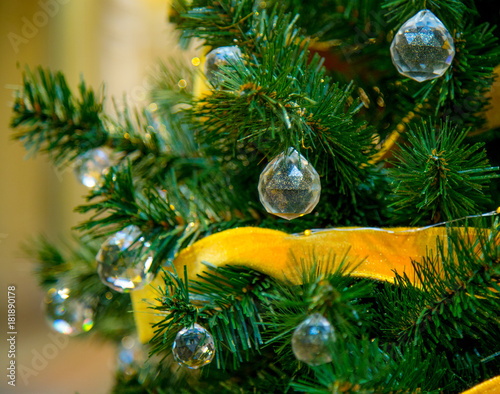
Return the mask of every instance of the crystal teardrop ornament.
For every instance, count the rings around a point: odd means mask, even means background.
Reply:
[[[450,66],[455,54],[455,50],[453,38],[442,22],[429,10],[422,10],[404,23],[395,35],[390,48],[392,60],[399,73],[415,80],[421,82],[437,78],[442,76]]]
[[[172,351],[175,360],[181,365],[193,369],[197,369],[210,363],[215,355],[215,347],[212,335],[203,327],[195,323],[193,326],[186,327],[179,331],[174,341]]]
[[[205,62],[205,75],[207,79],[212,85],[216,87],[221,85],[223,81],[221,80],[220,76],[216,74],[219,69],[219,65],[227,65],[230,61],[234,63],[235,62],[242,57],[242,53],[238,46],[228,46],[217,48],[211,51],[206,55]]]
[[[90,330],[94,324],[94,312],[91,307],[81,300],[77,299],[70,295],[70,290],[64,287],[50,289],[45,298],[45,306],[46,318],[50,326],[56,331],[62,334],[69,335],[77,335]]]
[[[306,319],[297,327],[292,336],[292,349],[295,356],[298,360],[306,363],[311,366],[315,366],[327,363],[332,361],[330,350],[331,345],[334,339],[334,331],[332,326],[328,320],[319,313],[315,313]]]
[[[131,225],[118,232],[106,240],[101,247],[96,257],[97,263],[97,271],[102,282],[112,289],[122,293],[144,288],[153,278],[153,274],[148,272],[153,260],[153,255],[150,249],[150,244],[144,241],[140,230],[137,226]]]
[[[319,201],[321,189],[320,177],[312,165],[300,154],[295,149],[290,148],[287,154],[282,153],[276,157],[265,167],[260,176],[258,188],[260,200],[267,212],[289,220],[311,213]]]
[[[88,151],[78,157],[75,161],[73,169],[76,177],[83,185],[89,188],[93,188],[100,183],[102,177],[108,170],[111,165],[109,156],[103,149],[97,148]]]

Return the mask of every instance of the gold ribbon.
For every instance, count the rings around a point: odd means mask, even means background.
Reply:
[[[308,263],[313,259],[331,262],[336,255],[335,262],[328,267],[333,270],[337,269],[342,257],[347,255],[354,268],[351,275],[390,282],[394,282],[394,272],[406,273],[411,280],[415,276],[411,260],[418,260],[435,247],[437,238],[445,239],[447,234],[444,227],[382,229],[378,228],[345,228],[315,231],[307,230],[303,235],[292,235],[279,231],[260,228],[247,227],[228,230],[211,235],[182,250],[173,263],[176,271],[181,274],[186,266],[188,279],[194,279],[204,271],[204,261],[216,267],[232,264],[255,270],[279,280],[287,279],[293,283],[300,284],[299,268],[293,263],[302,260]],[[163,285],[163,279],[160,274],[148,288],[132,292],[131,296],[138,333],[142,342],[148,341],[153,335],[152,324],[162,319],[150,307],[158,304],[156,300],[158,294],[155,289]]]
[[[296,284],[300,283],[301,277],[297,262],[311,262],[312,258],[329,262],[328,269],[335,270],[344,256],[348,257],[354,268],[351,275],[394,283],[395,272],[401,274],[406,273],[410,279],[414,279],[414,270],[411,261],[420,259],[435,248],[437,239],[446,240],[447,229],[443,227],[380,229],[382,228],[347,228],[324,230],[313,232],[309,230],[300,235],[290,235],[280,231],[249,227],[228,230],[208,236],[183,250],[173,262],[176,271],[180,273],[186,268],[189,279],[194,279],[205,270],[204,261],[218,267],[230,264],[255,270],[279,280],[286,279]],[[139,337],[143,343],[151,339],[153,335],[152,325],[164,318],[149,308],[159,304],[157,288],[163,285],[163,278],[159,274],[151,285],[142,290],[137,290],[131,293],[135,319]],[[500,393],[500,375],[468,390],[462,394],[487,394]]]
[[[472,388],[462,393],[463,394],[499,394],[500,392],[500,375],[496,377],[495,377],[475,386]]]

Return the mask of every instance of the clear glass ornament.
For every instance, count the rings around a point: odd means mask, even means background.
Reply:
[[[143,288],[153,280],[153,274],[148,272],[153,260],[153,255],[148,242],[145,242],[140,230],[137,226],[131,225],[118,232],[106,240],[101,247],[96,257],[97,263],[97,271],[102,282],[111,288],[119,292],[124,293],[134,290]]]
[[[334,330],[330,322],[319,313],[315,313],[307,318],[297,327],[292,336],[292,349],[295,356],[298,360],[306,363],[311,366],[315,366],[331,362],[332,358],[330,352],[330,347],[334,339]]]
[[[390,48],[392,59],[395,66],[401,74],[420,82],[440,77],[444,74],[451,64],[455,54],[454,40],[442,22],[429,10],[422,10],[405,22],[395,35]]]
[[[273,159],[265,168],[260,176],[258,188],[260,200],[267,212],[289,220],[302,216],[311,212],[319,202],[321,189],[320,177],[312,165],[301,155],[295,149],[290,148],[287,155],[282,153]]]
[[[205,60],[205,75],[208,81],[214,86],[219,86],[223,82],[220,78],[216,73],[219,69],[219,66],[228,64],[228,60],[233,63],[242,57],[241,50],[236,46],[227,46],[214,49],[207,54]]]
[[[77,335],[88,331],[93,327],[94,323],[93,319],[94,313],[93,309],[83,301],[70,297],[70,289],[63,287],[61,288],[54,288],[50,289],[45,298],[45,306],[46,318],[50,326],[57,332],[68,335]]]
[[[111,165],[109,155],[102,149],[99,148],[90,150],[77,158],[74,164],[74,172],[76,177],[81,183],[89,188],[95,187],[100,181],[102,177],[107,171]]]
[[[197,369],[210,363],[214,357],[215,353],[215,347],[212,335],[204,328],[198,324],[194,324],[193,326],[183,328],[177,335],[174,341],[172,351],[174,358],[181,365],[193,369]]]
[[[138,338],[134,336],[127,336],[122,339],[118,347],[118,370],[128,377],[131,377],[137,375],[147,360],[147,353],[143,344],[141,344]]]

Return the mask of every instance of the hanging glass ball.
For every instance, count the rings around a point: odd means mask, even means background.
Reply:
[[[300,154],[295,149],[289,148],[287,155],[283,152],[272,160],[265,168],[260,176],[258,188],[260,200],[267,212],[289,220],[302,216],[311,212],[319,202],[321,189],[320,177],[312,165]]]
[[[68,335],[76,335],[88,331],[93,327],[94,323],[93,319],[94,313],[93,309],[83,301],[70,297],[70,289],[63,287],[61,288],[54,288],[50,289],[45,298],[45,306],[46,318],[50,326],[57,332]]]
[[[315,313],[307,318],[297,327],[292,336],[292,349],[294,354],[297,359],[311,366],[315,366],[331,362],[332,358],[330,352],[330,346],[334,339],[334,329],[328,320],[319,313]]]
[[[172,350],[174,358],[181,365],[193,369],[197,369],[210,363],[214,357],[215,353],[215,347],[212,335],[204,328],[197,324],[193,324],[195,325],[183,328],[177,335],[174,341]]]
[[[75,160],[74,167],[74,174],[81,183],[89,188],[95,187],[100,181],[103,175],[106,173],[110,166],[110,160],[108,154],[103,149],[97,148],[98,149],[93,149],[81,155]]]
[[[440,77],[444,74],[451,64],[455,54],[454,40],[442,22],[429,10],[422,10],[415,15],[403,24],[394,37],[390,49],[393,62],[399,73],[420,82],[429,80]]]
[[[242,57],[241,50],[236,46],[227,46],[214,49],[207,54],[205,60],[205,75],[208,81],[214,86],[219,86],[223,82],[220,78],[216,73],[219,69],[219,65],[227,65],[231,60],[232,64]]]
[[[153,280],[153,274],[149,272],[153,259],[153,255],[150,249],[150,244],[144,241],[141,231],[137,226],[131,225],[118,232],[106,240],[101,247],[96,257],[97,263],[97,271],[102,282],[111,288],[119,292],[124,293],[129,291],[143,288]]]
[[[141,344],[138,338],[134,336],[125,336],[121,341],[118,347],[118,370],[128,377],[131,377],[137,375],[147,360],[147,353],[143,344]]]

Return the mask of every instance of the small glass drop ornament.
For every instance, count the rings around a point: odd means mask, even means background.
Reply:
[[[227,65],[229,60],[233,63],[242,57],[241,50],[236,46],[228,46],[224,47],[217,48],[211,51],[206,55],[205,64],[205,74],[207,79],[213,86],[217,87],[223,82],[220,77],[216,73],[219,69],[219,65]]]
[[[94,323],[93,319],[94,315],[93,309],[83,301],[70,297],[70,289],[63,287],[61,288],[54,288],[50,289],[45,298],[45,306],[46,318],[50,326],[57,332],[67,335],[77,335],[88,331],[93,327]]]
[[[390,48],[392,60],[399,73],[420,82],[426,81],[440,77],[444,74],[451,64],[455,54],[455,50],[453,38],[442,22],[429,10],[422,10],[405,22],[395,35]]]
[[[121,293],[125,293],[130,291],[144,288],[153,278],[153,274],[148,272],[153,260],[153,255],[150,249],[150,244],[141,237],[141,231],[137,226],[131,225],[118,232],[106,240],[101,247],[96,257],[97,263],[97,271],[102,282],[111,288]]]
[[[93,149],[79,156],[74,163],[74,172],[77,179],[85,186],[89,188],[92,188],[98,185],[103,175],[106,173],[110,166],[110,160],[108,154],[103,149],[97,148],[98,149]]]
[[[302,216],[311,212],[319,202],[321,189],[320,177],[312,165],[300,154],[295,149],[290,148],[287,154],[283,152],[272,160],[265,168],[260,176],[258,188],[260,200],[267,212],[289,220]]]
[[[143,344],[141,344],[138,338],[133,336],[127,336],[122,339],[120,344],[118,347],[118,358],[117,362],[119,371],[123,373],[127,377],[131,377],[137,375],[147,360],[147,352]]]
[[[292,336],[292,349],[294,354],[297,359],[311,366],[315,366],[331,362],[332,358],[330,352],[330,348],[331,344],[334,340],[334,330],[329,321],[320,314],[316,313],[307,318],[297,327]]]
[[[175,360],[181,365],[191,369],[197,369],[210,363],[214,357],[215,353],[215,345],[211,334],[204,328],[197,324],[193,324],[195,325],[183,328],[177,335],[174,341],[172,351]]]

